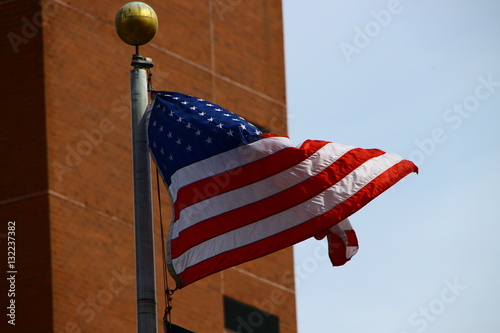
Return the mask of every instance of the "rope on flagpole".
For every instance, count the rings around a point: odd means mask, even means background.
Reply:
[[[156,178],[157,196],[158,200],[159,212],[161,240],[162,262],[163,278],[164,282],[165,300],[165,305],[164,314],[163,318],[164,324],[168,325],[168,331],[171,331],[171,321],[171,314],[172,306],[171,304],[173,299],[172,296],[178,288],[170,289],[168,279],[166,257],[166,249],[165,242],[163,221],[162,206],[160,185],[159,176],[159,171],[157,166],[155,164]],[[150,68],[147,68],[147,86],[150,93],[150,100],[153,100],[153,96],[156,94],[156,90],[154,88],[152,84],[152,77],[153,75]]]
[[[163,220],[161,205],[161,195],[159,177],[159,172],[156,166],[156,176],[157,194],[159,206],[160,228],[161,235],[162,259],[163,275],[164,279],[165,301],[165,305],[163,321],[170,326],[172,321],[171,319],[172,301],[172,296],[178,288],[170,289],[168,281],[167,271],[165,243],[164,233]]]
[[[160,185],[159,176],[159,171],[157,166],[155,164],[157,194],[159,210],[160,230],[162,258],[162,269],[164,286],[165,296],[165,306],[163,319],[164,323],[166,322],[171,323],[172,297],[175,290],[170,289],[168,281],[166,258],[166,248],[165,243],[163,221],[162,206]],[[153,100],[153,96],[156,92],[152,85],[152,73],[150,67],[147,70],[147,82],[148,90],[150,93],[150,100]]]

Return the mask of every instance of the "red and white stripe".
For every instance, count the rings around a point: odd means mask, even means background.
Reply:
[[[357,249],[357,239],[354,246],[350,223],[342,221],[337,228],[333,227],[352,214],[409,173],[417,170],[414,164],[394,154],[388,154],[376,149],[362,149],[324,141],[306,141],[298,148],[293,147],[289,139],[282,137],[268,137],[248,145],[242,146],[180,169],[173,176],[169,189],[172,199],[174,212],[168,240],[168,267],[180,287],[221,270],[276,251],[331,229],[329,239],[331,245],[345,244],[344,255],[348,261]]]
[[[328,241],[329,255],[331,263],[335,266],[339,266],[343,265],[353,257],[358,251],[359,247],[356,234],[351,225],[349,219],[346,218],[323,232],[314,236],[315,238],[319,240],[327,236]]]

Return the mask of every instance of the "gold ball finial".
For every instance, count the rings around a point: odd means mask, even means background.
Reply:
[[[117,13],[115,19],[115,28],[119,37],[126,43],[134,46],[138,46],[146,44],[153,39],[158,29],[158,19],[154,10],[148,5],[142,2],[134,1],[135,2],[130,2],[121,7]]]

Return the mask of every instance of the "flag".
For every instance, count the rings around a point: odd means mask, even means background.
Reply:
[[[411,162],[377,149],[363,149],[327,141],[307,140],[296,148],[289,138],[261,132],[256,126],[222,107],[203,99],[174,92],[157,92],[147,111],[147,125],[148,141],[153,157],[171,197],[172,207],[172,218],[167,241],[167,266],[178,287],[183,287],[213,273],[274,252],[314,236],[328,238],[331,258],[334,265],[341,265],[351,258],[357,250],[357,238],[347,218],[408,174],[417,171],[417,167]]]

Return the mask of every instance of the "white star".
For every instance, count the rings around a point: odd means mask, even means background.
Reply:
[[[232,137],[233,135],[233,130],[229,130],[227,133],[227,135]]]
[[[165,107],[162,107],[162,112],[164,113],[166,111]]]
[[[212,138],[210,137],[209,136],[206,140],[207,144],[213,143],[212,142]]]
[[[201,131],[199,129],[194,133],[198,136],[201,135]]]
[[[159,129],[159,132],[163,132],[164,128],[162,125]]]
[[[196,99],[199,101],[205,101],[201,98]]]
[[[156,119],[154,122],[153,120],[153,127],[156,127],[157,123]]]
[[[157,148],[157,146],[156,142],[153,142],[153,147],[156,148]]]
[[[234,118],[231,119],[234,121],[240,121],[240,119]]]
[[[189,121],[186,125],[186,129],[187,127],[188,129],[192,127],[190,126],[192,126],[190,122]]]
[[[192,146],[190,145],[189,144],[186,148],[187,151],[191,151],[192,150]]]
[[[199,113],[200,116],[204,116],[206,113],[202,111],[202,112]]]
[[[182,140],[180,139],[182,138],[178,138],[176,141],[177,144],[180,145]]]
[[[239,127],[243,130],[246,130],[246,126],[243,124],[242,123]]]
[[[218,123],[220,124],[216,125],[218,128],[222,129],[223,125],[222,123]]]
[[[228,117],[232,115],[229,114],[224,114],[224,116]]]
[[[174,100],[179,100],[181,98],[177,97],[173,97]]]
[[[214,110],[219,112],[223,110],[219,108],[214,108],[216,109]]]
[[[255,134],[260,135],[262,132],[260,130],[256,130],[255,133]]]
[[[171,117],[175,116],[174,115],[173,111],[170,111],[169,116]]]
[[[186,101],[181,102],[182,104],[187,105],[189,103]]]
[[[208,107],[213,106],[213,104],[207,103],[206,106],[210,106]]]
[[[161,147],[160,152],[163,156],[164,152],[164,149],[162,148]]]
[[[195,106],[190,107],[191,110],[196,110],[197,107]]]
[[[170,130],[167,134],[168,139],[169,138],[172,138],[172,134],[173,134]]]
[[[169,160],[172,161],[173,159],[173,155],[171,154],[169,154]]]
[[[177,120],[177,122],[181,122],[182,121],[182,117],[179,117]]]
[[[210,123],[211,122],[215,119],[212,117],[211,117],[207,119]]]

